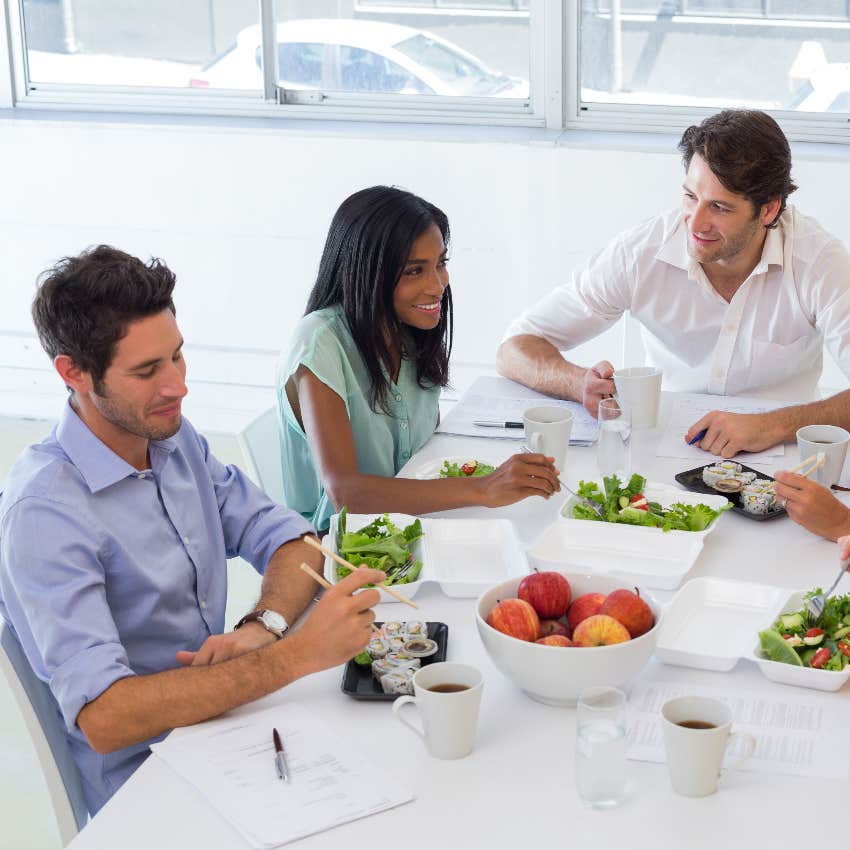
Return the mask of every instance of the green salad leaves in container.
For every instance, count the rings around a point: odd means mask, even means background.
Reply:
[[[809,624],[806,606],[797,611],[781,614],[771,627],[758,633],[762,652],[770,660],[809,668],[842,671],[850,662],[850,594],[827,598],[822,614],[814,624]],[[805,600],[823,592],[819,587],[806,594]]]
[[[493,466],[474,459],[461,464],[445,460],[439,474],[441,478],[450,478],[483,477],[491,474],[496,470]]]
[[[343,508],[338,518],[336,540],[339,554],[355,566],[364,565],[384,572],[388,576],[381,586],[412,583],[418,579],[423,565],[421,561],[414,559],[410,546],[424,536],[419,518],[405,528],[400,528],[391,521],[388,514],[377,517],[369,525],[352,532],[346,530],[346,509]],[[338,564],[336,570],[337,578],[342,579],[352,571]]]
[[[687,531],[703,531],[724,511],[732,507],[728,501],[722,508],[716,509],[702,503],[697,504],[675,503],[666,508],[657,502],[649,501],[644,494],[647,478],[634,473],[624,486],[617,476],[605,477],[603,481],[604,490],[600,490],[595,481],[580,481],[577,493],[580,498],[590,500],[602,506],[607,522],[660,528],[664,531],[676,530]],[[572,507],[572,517],[576,519],[603,521],[597,512],[589,505],[579,502]]]

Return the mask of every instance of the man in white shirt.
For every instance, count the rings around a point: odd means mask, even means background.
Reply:
[[[796,187],[790,177],[791,155],[787,140],[774,119],[759,111],[726,110],[686,129],[679,144],[686,172],[682,208],[662,215],[620,235],[581,270],[511,324],[497,353],[499,373],[552,396],[578,400],[596,417],[599,400],[614,392],[612,364],[607,359],[588,369],[570,362],[560,355],[612,326],[627,310],[639,321],[648,362],[663,369],[665,389],[726,395],[741,394],[812,400],[821,371],[824,344],[850,378],[850,255],[843,244],[785,202]],[[850,390],[827,399],[760,414],[709,413],[689,428],[686,441],[705,430],[700,447],[728,458],[743,450],[757,451],[793,438],[798,427],[813,422],[850,426]]]

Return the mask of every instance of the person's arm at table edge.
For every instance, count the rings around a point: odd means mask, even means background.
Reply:
[[[554,345],[544,338],[531,334],[520,334],[511,337],[501,343],[497,351],[496,360],[497,371],[503,376],[550,396],[580,402],[593,417],[597,416],[598,404],[601,399],[613,395],[615,388],[612,377],[614,369],[610,362],[603,361],[589,368],[569,362]]]
[[[350,512],[369,513],[393,510],[416,515],[436,511],[478,505],[493,507],[511,503],[532,495],[548,496],[560,489],[552,463],[537,454],[514,456],[489,476],[430,480],[416,480],[364,474],[359,469],[353,433],[343,400],[307,368],[301,366],[295,376],[303,425],[318,473],[329,499],[338,510],[344,505]]]
[[[175,728],[203,721],[275,691],[306,675],[343,663],[363,649],[369,638],[369,626],[375,620],[371,608],[381,599],[378,591],[371,589],[352,595],[354,591],[366,584],[383,580],[384,573],[362,568],[345,578],[326,593],[300,629],[285,639],[214,665],[180,668],[142,676],[130,676],[117,680],[81,709],[77,716],[77,724],[94,750],[102,754],[125,748]]]

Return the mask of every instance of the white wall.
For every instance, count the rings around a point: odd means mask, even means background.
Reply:
[[[455,363],[461,386],[472,371],[492,365],[500,334],[513,316],[559,281],[617,231],[678,202],[682,170],[672,142],[642,151],[521,141],[469,141],[414,140],[372,129],[346,136],[308,129],[292,130],[260,123],[241,127],[169,123],[0,119],[0,385],[14,366],[45,366],[36,345],[23,349],[18,333],[31,333],[29,310],[35,276],[59,257],[103,241],[143,256],[161,255],[178,274],[178,315],[190,345],[265,350],[267,355],[249,362],[230,356],[190,362],[209,381],[232,370],[236,380],[266,386],[272,382],[273,352],[283,346],[303,309],[330,218],[339,202],[352,191],[378,182],[402,185],[441,206],[450,217],[453,236],[451,275],[456,307]],[[810,149],[796,155],[794,174],[801,187],[794,201],[850,244],[850,224],[843,199],[850,189],[850,159],[842,149]],[[622,332],[619,327],[605,339],[589,344],[580,357],[587,363],[601,356],[622,361]],[[0,413],[17,414],[14,394],[0,398]],[[825,384],[843,387],[844,379],[831,371]],[[12,382],[20,396],[28,382]]]

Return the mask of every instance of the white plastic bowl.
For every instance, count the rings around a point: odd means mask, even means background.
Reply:
[[[625,686],[638,676],[653,653],[660,629],[662,610],[655,600],[641,589],[639,594],[650,606],[655,617],[655,624],[649,632],[627,642],[602,647],[555,647],[527,642],[504,634],[486,624],[486,617],[499,600],[516,597],[521,578],[514,578],[496,585],[479,597],[476,608],[476,624],[484,647],[497,668],[532,699],[551,705],[573,705],[583,689],[594,686]],[[607,593],[625,587],[622,581],[607,577],[564,573],[571,586],[573,599],[590,592]]]

